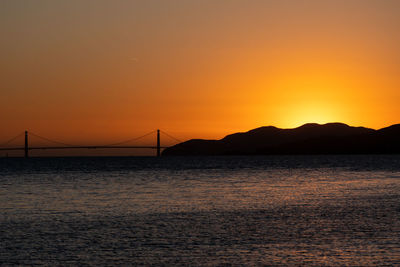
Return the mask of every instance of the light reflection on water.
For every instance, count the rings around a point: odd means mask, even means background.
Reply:
[[[136,264],[211,265],[231,264],[236,265],[394,265],[400,262],[400,156],[310,156],[284,157],[269,157],[161,158],[81,158],[59,159],[1,159],[0,164],[0,262],[11,265],[27,264],[96,265]]]

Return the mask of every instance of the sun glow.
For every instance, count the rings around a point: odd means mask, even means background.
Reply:
[[[307,103],[301,103],[295,106],[289,111],[287,111],[285,118],[282,118],[285,124],[289,127],[295,127],[300,126],[306,123],[317,123],[322,124],[332,122],[336,122],[340,121],[340,112],[328,103],[322,103],[311,102]]]
[[[290,75],[286,75],[279,77],[273,87],[276,104],[275,108],[277,111],[276,116],[279,120],[282,127],[297,127],[307,123],[317,123],[322,124],[332,122],[341,122],[348,123],[349,116],[352,112],[349,108],[348,102],[354,101],[354,93],[360,86],[349,81],[352,81],[341,76],[332,69],[319,70],[316,68],[305,69],[298,66],[295,74]]]

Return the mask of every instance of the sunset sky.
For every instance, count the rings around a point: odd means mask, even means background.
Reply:
[[[0,93],[0,143],[27,129],[43,135],[67,142],[111,142],[125,139],[160,128],[183,140],[191,138],[220,138],[229,133],[270,125],[287,128],[299,126],[308,122],[342,122],[352,125],[379,128],[400,122],[400,0],[336,0],[332,1],[312,0],[241,1],[231,0],[190,1],[186,0],[105,1],[97,0],[35,1],[1,0],[0,5]]]

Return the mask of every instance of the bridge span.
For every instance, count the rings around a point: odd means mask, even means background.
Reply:
[[[158,129],[158,130],[150,132],[142,136],[120,142],[107,145],[72,145],[52,140],[27,131],[16,136],[4,143],[0,147],[0,151],[24,151],[24,157],[27,158],[29,157],[29,151],[34,150],[52,150],[75,149],[155,149],[157,157],[161,156],[161,149],[168,148],[168,146],[161,146],[160,132],[168,136],[178,142],[182,142],[180,140],[170,135],[165,132]],[[124,145],[124,144],[141,139],[156,132],[157,134],[156,145]],[[52,143],[56,143],[56,146],[29,146],[29,134],[48,141]],[[16,139],[22,135],[24,135],[24,146],[14,146],[7,147],[5,146]]]

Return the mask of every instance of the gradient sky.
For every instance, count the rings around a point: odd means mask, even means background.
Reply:
[[[181,139],[194,138],[220,138],[229,133],[247,130],[261,126],[295,127],[307,122],[321,123],[339,121],[352,125],[379,128],[400,122],[400,1],[392,0],[314,0],[239,1],[233,0],[192,1],[184,0],[105,1],[97,0],[35,1],[1,0],[0,5],[0,90],[1,142],[26,129],[66,142],[104,142],[121,140],[161,128]]]

